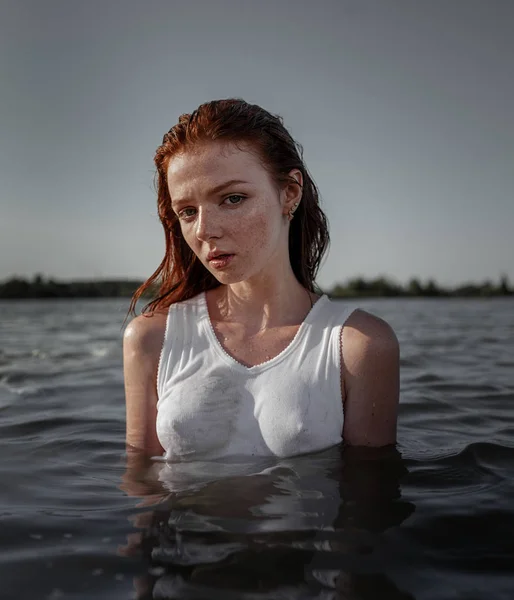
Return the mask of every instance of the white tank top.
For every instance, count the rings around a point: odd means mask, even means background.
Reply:
[[[170,305],[164,340],[158,367],[157,384],[158,397],[156,430],[167,461],[208,460],[231,456],[272,456],[285,457],[322,450],[342,442],[343,410],[341,390],[340,340],[342,326],[354,309],[324,295],[315,303],[289,345],[275,357],[263,363],[249,367],[240,363],[224,350],[217,338],[209,318],[205,292],[191,299]]]

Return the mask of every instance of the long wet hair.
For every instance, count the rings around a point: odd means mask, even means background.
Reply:
[[[172,209],[167,177],[167,171],[170,159],[198,143],[221,141],[248,145],[259,157],[278,187],[291,183],[298,184],[288,173],[297,168],[303,175],[302,199],[290,224],[289,237],[289,253],[293,271],[299,283],[312,292],[316,291],[315,278],[329,243],[328,220],[319,205],[319,192],[303,161],[303,149],[291,136],[284,126],[282,118],[271,114],[259,106],[248,103],[240,99],[222,99],[201,104],[193,113],[180,115],[178,123],[164,135],[162,143],[157,149],[155,156],[158,215],[164,230],[165,240],[165,256],[156,270],[134,293],[128,313],[135,314],[136,303],[145,292],[156,289],[155,298],[144,307],[143,313],[166,309],[173,303],[185,300],[220,285],[219,281],[206,269],[187,244],[182,235],[179,220]]]

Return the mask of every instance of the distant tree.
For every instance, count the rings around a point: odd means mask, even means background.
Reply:
[[[344,297],[348,295],[347,288],[340,284],[336,284],[331,290],[329,293],[330,296],[335,297]]]
[[[362,277],[358,277],[350,280],[347,285],[348,289],[355,294],[362,294],[368,291],[369,285]]]
[[[511,289],[509,283],[508,278],[505,274],[501,276],[500,281],[499,290],[502,295],[511,295],[514,293]]]
[[[487,297],[491,296],[496,295],[496,290],[494,284],[489,280],[485,280],[479,287],[479,295],[482,296]]]
[[[410,295],[415,296],[419,296],[423,295],[423,288],[420,282],[417,278],[412,278],[409,282],[407,288],[407,293]]]
[[[423,291],[424,295],[429,297],[438,296],[440,295],[440,292],[434,280],[433,279],[429,279]]]
[[[402,292],[401,286],[387,278],[382,276],[378,278],[371,282],[371,287],[373,291],[373,295],[390,297],[395,296],[399,296]]]

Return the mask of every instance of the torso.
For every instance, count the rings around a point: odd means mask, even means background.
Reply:
[[[275,328],[251,339],[232,323],[211,322],[205,295],[171,306],[158,376],[157,434],[169,460],[210,459],[231,455],[288,456],[321,450],[342,441],[343,411],[340,373],[340,335],[342,323],[352,311],[338,303],[333,303],[325,296],[318,300],[303,322]]]

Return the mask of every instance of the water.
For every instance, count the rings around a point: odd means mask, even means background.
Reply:
[[[172,469],[163,464],[126,466],[124,452],[124,403],[121,364],[121,327],[128,302],[119,300],[99,301],[3,302],[0,326],[0,593],[1,599],[116,598],[387,600],[478,599],[511,600],[514,595],[514,308],[513,300],[401,300],[358,301],[359,305],[387,319],[396,330],[402,349],[402,389],[397,452],[363,454],[336,448],[314,455],[279,461],[266,460],[206,463]]]

